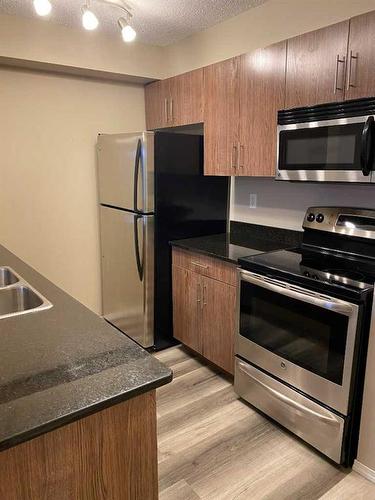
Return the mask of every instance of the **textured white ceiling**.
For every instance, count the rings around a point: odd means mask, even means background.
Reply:
[[[252,7],[256,7],[268,0],[126,0],[126,4],[131,7],[133,15],[132,23],[138,34],[138,40],[144,43],[165,46],[185,38],[194,33],[198,32],[236,15]],[[80,9],[86,0],[50,0],[53,5],[53,9],[48,21],[76,28],[81,27],[81,18]],[[100,24],[99,29],[109,34],[119,36],[119,30],[117,26],[117,19],[121,14],[121,10],[111,5],[105,5],[97,0],[92,0],[92,8],[99,18]],[[0,13],[30,17],[37,17],[33,9],[32,0],[0,0]]]

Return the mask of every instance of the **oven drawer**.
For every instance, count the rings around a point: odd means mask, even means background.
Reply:
[[[345,420],[339,416],[267,375],[246,362],[236,358],[235,365],[235,378],[234,389],[238,395],[294,433],[337,463],[341,462],[343,439]]]

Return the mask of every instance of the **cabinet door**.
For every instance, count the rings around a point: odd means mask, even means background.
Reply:
[[[202,278],[203,290],[203,309],[202,332],[203,355],[209,360],[230,373],[234,372],[234,342],[236,307],[236,287],[210,278]]]
[[[179,340],[184,344],[196,351],[202,354],[202,349],[200,329],[201,309],[201,277],[196,273],[173,265],[172,270],[173,304],[173,323],[174,337]]]
[[[365,97],[373,97],[375,94],[375,11],[350,19],[350,33],[349,42],[346,99],[353,99]]]
[[[285,98],[286,41],[245,54],[240,58],[240,154],[239,167],[237,175],[256,176],[275,176],[277,129],[277,111],[284,108]]]
[[[287,43],[286,99],[286,108],[301,107],[336,101],[342,101],[344,97],[346,60],[349,31],[349,20],[290,39]]]
[[[170,80],[170,90],[171,98],[169,103],[170,107],[170,113],[171,121],[173,126],[180,126],[203,122],[203,68],[171,78]]]
[[[235,175],[238,165],[238,159],[239,155],[238,146],[239,96],[239,81],[238,74],[239,58],[233,58],[204,68],[204,175]]]
[[[146,122],[147,131],[170,126],[170,118],[169,97],[170,93],[169,88],[169,83],[168,79],[163,81],[158,81],[150,84],[145,87],[145,100]]]

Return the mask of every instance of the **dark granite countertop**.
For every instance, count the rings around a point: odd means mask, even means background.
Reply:
[[[295,231],[251,224],[231,222],[230,233],[217,234],[172,241],[170,245],[214,257],[229,262],[237,264],[239,259],[248,256],[271,251],[298,246],[300,242],[302,233]]]
[[[31,268],[0,245],[0,265],[10,267],[53,304],[51,309],[8,318],[0,319],[0,451],[82,417],[166,384],[171,380],[172,374],[170,370],[131,340]]]

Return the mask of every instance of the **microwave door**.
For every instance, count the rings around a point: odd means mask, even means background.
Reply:
[[[373,122],[366,123],[369,118],[359,117],[282,125],[278,125],[278,140],[277,179],[295,181],[355,182],[368,183],[375,177],[372,170],[373,162],[374,141]]]

